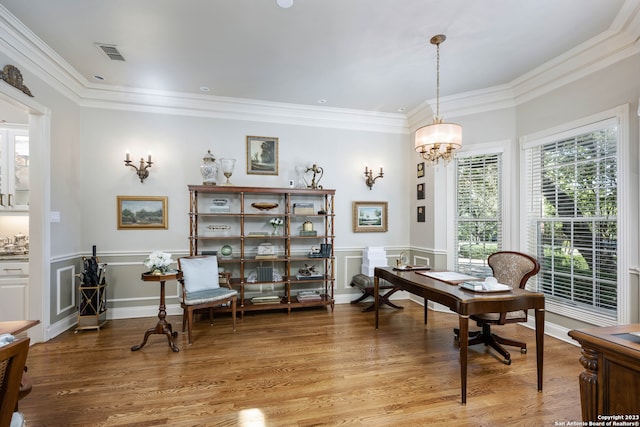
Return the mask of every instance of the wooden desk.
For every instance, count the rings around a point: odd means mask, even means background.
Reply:
[[[177,336],[177,332],[173,332],[171,324],[166,321],[165,288],[165,282],[168,280],[179,280],[182,276],[182,272],[178,270],[174,270],[161,275],[156,275],[148,273],[143,273],[141,279],[146,282],[160,282],[160,299],[158,319],[156,326],[147,330],[142,343],[131,347],[131,351],[136,351],[140,349],[146,344],[148,337],[152,334],[163,334],[167,336],[170,348],[175,352],[179,352],[179,348],[174,344],[173,339]]]
[[[379,280],[383,279],[402,289],[424,298],[424,323],[427,324],[427,301],[431,300],[446,306],[457,313],[459,317],[460,338],[461,402],[466,405],[467,365],[468,341],[468,321],[470,315],[475,314],[510,311],[535,309],[536,335],[537,377],[538,391],[542,391],[544,334],[544,294],[518,289],[503,293],[479,293],[461,289],[456,285],[443,282],[412,271],[405,272],[395,271],[388,267],[374,269],[374,278],[375,329],[379,327]]]
[[[633,335],[632,332],[640,333],[640,324],[573,330],[567,334],[580,343],[582,347],[582,355],[579,361],[586,370],[579,375],[582,412],[582,417],[584,422],[605,420],[601,416],[614,415],[621,415],[620,421],[636,422],[640,421],[640,336]]]

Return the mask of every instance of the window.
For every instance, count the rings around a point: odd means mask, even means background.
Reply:
[[[541,265],[541,269],[535,281],[538,290],[547,294],[547,309],[575,318],[577,310],[587,314],[580,318],[596,324],[617,319],[618,283],[619,190],[618,128],[616,119],[608,119],[582,126],[563,133],[544,138],[525,147],[526,181],[527,250],[536,256]]]
[[[486,262],[488,256],[502,248],[502,187],[501,183],[502,169],[502,154],[490,154],[476,155],[457,159],[456,178],[456,193],[455,248],[457,256],[455,258],[455,270],[461,272],[482,277],[491,275],[491,271]]]

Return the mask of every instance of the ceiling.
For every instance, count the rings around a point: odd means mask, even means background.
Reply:
[[[86,86],[174,92],[392,113],[409,112],[425,101],[436,96],[436,49],[428,40],[434,35],[442,33],[448,38],[441,46],[441,97],[504,84],[610,29],[626,0],[294,0],[293,6],[286,9],[278,7],[275,0],[1,0],[2,5],[21,21],[85,79]],[[115,45],[126,61],[112,61],[97,48],[96,43]]]

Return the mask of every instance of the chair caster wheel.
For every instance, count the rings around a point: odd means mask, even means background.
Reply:
[[[525,348],[524,348],[520,350],[521,354],[525,354],[527,353],[527,349]]]
[[[502,362],[507,365],[511,365],[511,361],[512,363],[511,359],[506,359]]]

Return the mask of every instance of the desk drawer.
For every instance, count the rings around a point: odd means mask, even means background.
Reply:
[[[20,262],[0,262],[0,278],[3,277],[26,276],[29,274],[29,264]]]

